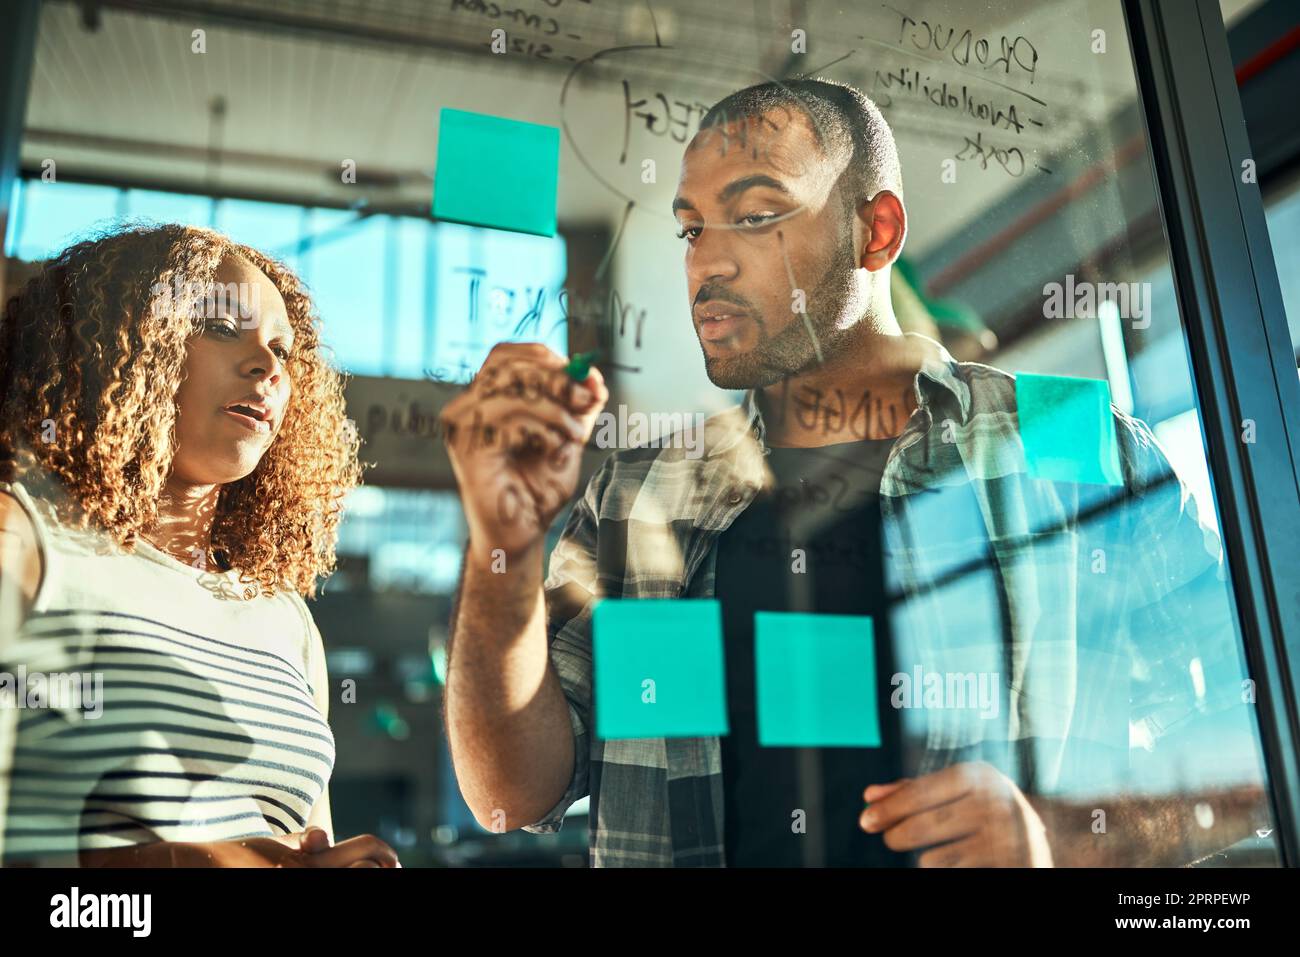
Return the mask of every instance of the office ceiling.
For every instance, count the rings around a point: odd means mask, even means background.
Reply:
[[[762,78],[812,70],[871,90],[877,72],[912,67],[961,86],[963,69],[899,40],[903,14],[891,5],[782,0],[611,2],[607,0],[521,0],[424,2],[420,0],[111,0],[92,4],[47,0],[42,11],[21,162],[30,173],[51,157],[64,177],[330,204],[426,211],[431,193],[440,106],[495,112],[571,128],[561,159],[560,215],[572,219],[617,221],[625,202],[581,169],[584,162],[604,173],[592,143],[614,143],[628,132],[620,79],[639,89],[705,103]],[[1021,134],[1027,153],[1049,168],[1133,99],[1132,78],[1118,4],[1001,0],[973,5],[925,0],[906,4],[910,19],[970,25],[977,37],[1032,36],[1039,57],[1033,78],[1011,75],[981,88],[1041,117]],[[908,195],[914,249],[925,249],[998,203],[1033,178],[999,175],[996,167],[965,176],[960,191],[913,187]],[[944,157],[952,157],[971,128],[971,117],[930,108],[919,101],[885,111],[897,133],[907,178],[928,187]],[[1083,52],[1090,24],[1108,29],[1121,68],[1100,67]],[[508,57],[489,52],[490,32],[499,25],[517,46]],[[682,148],[665,136],[651,146],[674,171]],[[807,54],[791,53],[791,30],[806,29]],[[358,184],[341,183],[342,161],[357,163]],[[195,30],[203,30],[204,52],[194,53]],[[1043,105],[1017,97],[1032,89]],[[1076,26],[1060,29],[1063,9]]]

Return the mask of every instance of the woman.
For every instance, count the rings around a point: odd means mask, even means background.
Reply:
[[[327,784],[335,753],[327,718],[328,688],[320,636],[302,599],[333,566],[341,497],[359,481],[358,441],[345,416],[341,379],[325,362],[310,299],[295,275],[276,261],[209,230],[168,225],[123,228],[67,248],[8,302],[0,328],[0,672],[25,673],[26,707],[0,709],[0,802],[6,863],[78,860],[83,865],[397,866],[393,851],[373,836],[333,844]]]

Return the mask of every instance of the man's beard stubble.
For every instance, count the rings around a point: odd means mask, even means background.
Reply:
[[[715,386],[725,389],[761,389],[819,366],[818,348],[823,362],[840,353],[853,335],[856,327],[839,328],[839,319],[853,292],[854,259],[851,245],[839,246],[836,256],[808,297],[806,315],[792,313],[792,320],[774,336],[768,337],[766,324],[760,317],[750,316],[759,327],[759,342],[748,352],[732,356],[711,356],[704,350],[706,373]],[[817,344],[809,334],[810,325]]]

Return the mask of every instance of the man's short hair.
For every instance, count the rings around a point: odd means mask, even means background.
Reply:
[[[891,130],[875,103],[857,89],[846,84],[820,78],[793,78],[750,86],[729,95],[711,107],[701,120],[700,129],[722,126],[739,119],[755,119],[774,109],[797,108],[808,116],[818,144],[829,157],[838,160],[849,154],[843,185],[846,206],[871,197],[884,188],[902,196],[901,170],[895,141]]]

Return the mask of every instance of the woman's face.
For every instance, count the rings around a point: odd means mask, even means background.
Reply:
[[[262,272],[240,257],[226,256],[215,273],[215,294],[201,302],[202,332],[188,341],[184,376],[176,396],[178,415],[176,427],[177,444],[171,480],[191,485],[216,485],[236,481],[252,472],[280,430],[291,392],[291,382],[285,364],[294,347],[293,333],[288,320],[286,306],[277,288]]]

